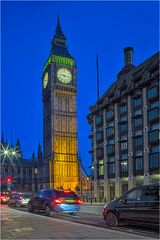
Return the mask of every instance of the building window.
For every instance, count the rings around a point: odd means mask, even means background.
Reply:
[[[155,154],[150,154],[149,159],[150,167],[151,169],[156,168],[160,167],[159,166],[159,153],[153,153]]]
[[[103,153],[103,150],[102,149],[98,149],[96,152],[97,157],[102,157]]]
[[[134,114],[135,116],[140,115],[142,115],[142,109],[139,109],[135,111]]]
[[[104,165],[103,160],[99,160],[98,163],[98,175],[100,176],[104,175]]]
[[[95,123],[98,124],[102,123],[102,118],[103,117],[99,116],[95,118]]]
[[[141,117],[139,118],[135,118],[134,121],[134,125],[135,127],[143,125],[142,124],[142,118]]]
[[[122,153],[121,156],[121,160],[127,160],[128,158],[128,154],[126,153]]]
[[[126,150],[127,148],[127,144],[128,146],[127,142],[122,142],[120,145],[121,150]]]
[[[114,128],[112,127],[108,128],[106,130],[106,136],[108,137],[113,135],[114,133]]]
[[[107,158],[108,162],[114,162],[115,161],[115,157],[114,156],[110,156],[108,157]]]
[[[151,149],[151,153],[159,153],[160,151],[160,146],[158,145],[154,146],[152,146]]]
[[[160,103],[158,102],[160,101],[154,101],[156,102],[152,102],[151,101],[150,106],[151,109],[155,108],[159,108]]]
[[[102,132],[103,131],[103,127],[99,127],[99,129],[98,127],[96,131],[98,132]]]
[[[102,140],[102,134],[103,133],[99,132],[97,133],[96,134],[96,141],[98,141]]]
[[[114,145],[108,145],[107,144],[106,149],[107,154],[110,154],[114,152]]]
[[[108,173],[110,174],[114,174],[115,172],[115,164],[113,163],[109,163],[108,166]]]
[[[120,106],[119,107],[119,112],[121,113],[125,113],[127,110],[127,105],[122,105]]]
[[[137,157],[139,158],[135,158],[135,170],[138,171],[143,170],[143,158],[141,157]]]
[[[114,122],[113,121],[111,122],[107,122],[107,127],[111,127],[114,126]]]
[[[113,109],[111,109],[105,112],[106,119],[108,119],[112,118],[114,114]]]
[[[143,156],[142,150],[137,150],[136,149],[135,154],[136,157]]]
[[[151,125],[151,130],[159,130],[160,128],[160,124],[158,123]]]
[[[114,138],[113,139],[109,139],[108,142],[108,144],[114,144],[115,141]]]
[[[150,99],[157,96],[158,94],[158,87],[156,86],[154,87],[153,87],[147,90],[148,98],[149,99]]]
[[[157,142],[159,139],[159,131],[157,130],[155,131],[153,131],[149,133],[149,141],[150,143],[155,142]]]
[[[127,116],[122,116],[121,118],[120,116],[120,121],[127,121]]]
[[[120,135],[120,140],[123,141],[127,141],[127,135],[122,135],[121,137]]]
[[[148,112],[148,116],[149,120],[154,120],[152,119],[158,118],[158,110],[160,109],[156,108],[154,109],[153,109]]]
[[[142,129],[138,130],[135,131],[135,136],[139,136],[142,135]]]
[[[140,97],[133,99],[133,106],[136,107],[141,105],[142,103],[142,98]]]
[[[128,170],[128,165],[127,161],[122,161],[121,164],[121,171],[122,173],[126,173]]]
[[[142,137],[138,137],[134,139],[134,143],[136,147],[141,146],[143,145],[143,141]]]
[[[124,124],[120,124],[120,131],[122,132],[123,131],[127,131],[127,124],[125,123],[126,124],[122,123]]]

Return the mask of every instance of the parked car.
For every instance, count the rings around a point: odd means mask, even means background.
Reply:
[[[81,200],[78,197],[73,191],[65,191],[51,190],[45,189],[47,190],[41,190],[37,195],[30,199],[29,203],[28,204],[28,210],[29,212],[33,212],[36,208],[36,210],[41,210],[45,211],[45,212],[48,217],[51,213],[52,212],[66,212],[70,214],[73,214],[79,211],[80,207]]]
[[[31,197],[32,196],[28,194],[18,193],[17,194],[13,194],[10,198],[8,202],[8,206],[11,207],[15,206],[16,207],[26,207]]]
[[[129,224],[140,225],[149,226],[158,228],[159,226],[159,184],[153,184],[151,185],[143,185],[139,187],[136,187],[132,189],[127,192],[122,196],[116,200],[104,206],[103,213],[104,220],[106,221],[107,225],[112,226],[117,226],[121,223],[125,223]]]

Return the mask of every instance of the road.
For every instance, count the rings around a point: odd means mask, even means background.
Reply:
[[[134,239],[158,239],[158,233],[155,231],[146,229],[129,227],[123,227],[113,228],[107,227],[100,214],[98,214],[100,209],[104,207],[100,206],[82,206],[81,212],[76,216],[72,216],[65,214],[55,214],[51,217],[46,217],[44,213],[36,213],[32,214],[28,212],[23,208],[18,209],[14,208],[8,208],[7,205],[1,205],[1,240],[19,239],[17,240],[26,239],[45,239],[43,240],[51,239],[99,239]],[[86,213],[86,211],[90,212],[92,207],[94,214]]]

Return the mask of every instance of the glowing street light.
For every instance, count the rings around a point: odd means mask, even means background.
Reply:
[[[13,149],[12,154],[14,157],[16,154],[16,153]]]
[[[7,155],[8,155],[9,151],[8,150],[4,150],[4,154]]]

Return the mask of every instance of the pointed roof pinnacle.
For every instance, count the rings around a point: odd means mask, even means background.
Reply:
[[[62,30],[60,23],[60,18],[58,13],[58,17],[56,31],[55,36],[58,37],[62,38],[66,40],[66,38]]]

